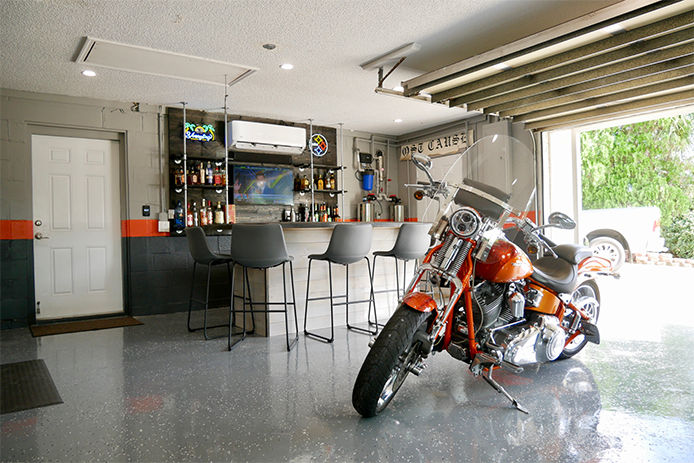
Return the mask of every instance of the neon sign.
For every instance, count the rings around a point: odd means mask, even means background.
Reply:
[[[212,124],[201,124],[187,123],[186,121],[184,134],[186,139],[196,141],[204,142],[215,141],[215,130]]]
[[[326,138],[321,134],[313,134],[311,138],[311,151],[315,157],[322,157],[327,153],[328,149],[328,142]]]

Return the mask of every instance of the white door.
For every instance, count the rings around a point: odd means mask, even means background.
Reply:
[[[32,158],[34,241],[34,264],[37,319],[51,319],[123,312],[120,229],[119,157],[118,143],[114,141],[33,135],[32,140]]]

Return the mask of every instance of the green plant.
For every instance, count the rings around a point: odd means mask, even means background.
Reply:
[[[658,206],[661,210],[663,227],[669,224],[675,216],[681,215],[694,208],[694,130],[694,113],[597,130],[582,132],[581,138],[582,182],[583,209],[649,206]]]
[[[687,213],[674,218],[669,225],[663,227],[662,231],[666,246],[675,257],[688,258],[694,258],[694,209]]]

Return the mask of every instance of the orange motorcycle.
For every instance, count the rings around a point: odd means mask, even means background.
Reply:
[[[416,185],[415,199],[431,198],[423,219],[435,214],[430,232],[433,244],[414,276],[396,310],[376,339],[369,344],[371,348],[359,372],[353,389],[352,404],[361,415],[370,417],[380,413],[387,407],[410,373],[420,375],[426,366],[424,360],[437,352],[446,351],[455,358],[468,364],[473,375],[480,376],[496,390],[508,398],[516,409],[528,413],[492,376],[497,367],[520,374],[524,365],[553,361],[574,356],[589,342],[600,344],[597,322],[600,306],[600,295],[595,276],[612,274],[611,261],[594,255],[589,248],[570,244],[556,245],[541,232],[548,227],[571,229],[576,225],[566,214],[554,213],[548,217],[548,224],[539,227],[531,220],[535,194],[534,161],[531,151],[517,139],[501,135],[481,138],[464,152],[441,160],[446,172],[441,181],[434,181],[432,161],[425,156],[413,155],[412,161],[426,176],[427,180]]]

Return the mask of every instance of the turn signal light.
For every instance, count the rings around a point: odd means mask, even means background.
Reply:
[[[424,192],[422,190],[418,190],[414,192],[414,198],[419,201],[420,200],[422,200],[424,196]]]
[[[537,254],[539,250],[537,246],[533,244],[529,244],[527,248],[527,250],[528,254],[532,254],[533,255]]]

